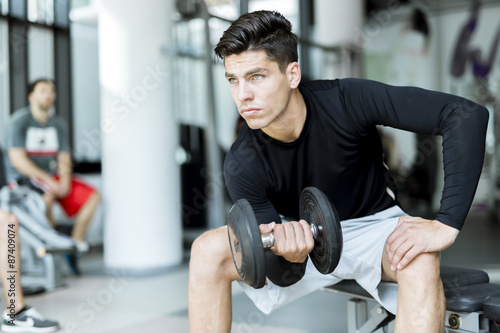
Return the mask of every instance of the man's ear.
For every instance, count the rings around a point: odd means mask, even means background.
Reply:
[[[290,86],[292,89],[297,88],[301,80],[301,71],[298,62],[291,62],[287,67],[287,76],[289,80]]]

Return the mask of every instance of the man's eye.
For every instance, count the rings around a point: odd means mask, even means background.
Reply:
[[[264,77],[260,74],[256,74],[253,76],[254,80],[259,80],[263,78]]]
[[[228,81],[231,85],[232,84],[237,83],[237,80],[234,78],[229,78]]]

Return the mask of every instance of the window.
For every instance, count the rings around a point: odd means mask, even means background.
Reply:
[[[9,74],[8,51],[8,25],[6,20],[0,20],[0,129],[3,129],[9,114]],[[2,142],[3,138],[0,138],[0,143]],[[4,132],[0,130],[1,134]]]
[[[53,18],[54,25],[63,28],[69,28],[69,0],[55,0],[54,2],[53,0],[54,16],[54,20]]]
[[[54,23],[54,0],[28,0],[28,21],[51,25]]]
[[[27,95],[27,85],[29,81],[41,77],[55,78],[58,89],[58,97],[56,101],[56,111],[67,120],[72,132],[71,73],[71,60],[69,42],[70,37],[69,26],[69,0],[0,0],[0,133],[3,132],[6,117],[14,111],[28,104]]]
[[[42,77],[55,78],[54,67],[54,36],[51,29],[33,26],[28,29],[28,38],[29,42],[28,47],[28,54],[29,82]]]
[[[0,0],[0,14],[5,15],[7,15],[9,11],[9,0]]]
[[[26,2],[22,0],[11,0],[9,4],[9,15],[16,18],[21,19],[25,19],[26,17]]]

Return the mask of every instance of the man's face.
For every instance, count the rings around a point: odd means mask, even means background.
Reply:
[[[54,104],[56,96],[55,87],[53,83],[49,82],[39,82],[35,87],[33,91],[29,96],[29,100],[32,105],[37,105],[40,109],[48,110]]]
[[[226,79],[229,81],[231,94],[240,114],[245,120],[250,128],[255,129],[264,129],[270,125],[283,114],[287,107],[291,92],[288,75],[280,71],[277,63],[269,60],[264,51],[249,51],[239,54],[229,56],[225,58]]]

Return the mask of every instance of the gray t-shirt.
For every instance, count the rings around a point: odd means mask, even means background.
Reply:
[[[25,177],[13,167],[8,157],[8,152],[9,148],[25,148],[29,158],[38,166],[45,171],[52,174],[56,173],[57,169],[57,154],[62,151],[69,151],[68,127],[64,119],[57,115],[52,116],[45,125],[39,124],[33,117],[28,106],[15,112],[11,117],[6,127],[5,142],[4,152],[5,156],[4,160],[6,171],[7,181],[13,181]]]

